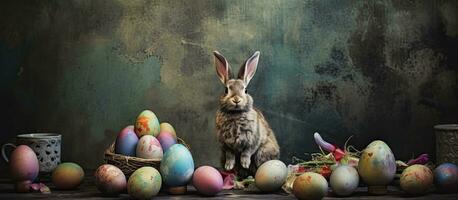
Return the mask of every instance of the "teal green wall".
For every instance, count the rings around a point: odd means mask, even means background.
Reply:
[[[434,139],[432,126],[438,123],[457,122],[458,97],[457,74],[457,1],[334,1],[330,0],[208,1],[121,1],[32,1],[21,1],[0,2],[0,51],[2,106],[3,113],[1,142],[11,141],[15,134],[37,131],[59,132],[63,135],[63,160],[77,162],[88,168],[93,168],[102,162],[104,149],[114,140],[118,131],[125,126],[133,123],[137,114],[144,109],[151,109],[158,115],[160,120],[172,123],[181,137],[190,145],[197,165],[209,164],[219,166],[219,152],[215,134],[215,112],[218,106],[218,97],[224,90],[215,73],[211,52],[216,49],[223,53],[236,69],[255,50],[261,50],[259,68],[248,90],[270,123],[280,143],[283,161],[290,162],[292,155],[301,156],[305,153],[318,151],[311,135],[316,131],[332,142],[342,146],[348,136],[355,135],[351,141],[360,150],[373,139],[382,139],[388,142],[399,159],[406,159],[423,152],[434,154]]]

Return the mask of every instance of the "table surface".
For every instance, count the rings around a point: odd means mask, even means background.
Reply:
[[[60,191],[54,188],[52,183],[49,183],[49,180],[42,180],[51,190],[51,194],[31,193],[17,193],[14,191],[14,187],[11,181],[6,179],[0,179],[0,199],[10,200],[25,199],[47,199],[51,200],[56,199],[82,199],[101,200],[124,199],[130,199],[128,194],[123,194],[113,197],[103,196],[97,189],[94,184],[92,177],[86,177],[82,185],[79,186],[76,190]],[[458,193],[450,194],[446,194],[430,193],[424,196],[412,197],[406,195],[395,187],[388,187],[389,191],[387,195],[379,196],[370,196],[366,193],[367,189],[362,187],[357,190],[352,196],[343,198],[337,197],[331,193],[323,199],[407,199],[411,200],[422,199],[435,199],[433,200],[443,199],[458,200]],[[289,195],[284,193],[268,194],[264,194],[251,192],[247,192],[242,190],[224,190],[216,196],[212,197],[205,197],[205,199],[267,199],[295,199],[294,195]],[[188,186],[188,192],[184,195],[170,195],[162,192],[153,199],[203,199],[192,186]]]

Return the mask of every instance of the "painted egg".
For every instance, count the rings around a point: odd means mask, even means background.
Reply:
[[[335,194],[342,196],[347,196],[351,194],[357,189],[359,182],[359,175],[357,171],[354,167],[345,165],[341,165],[334,169],[330,177],[330,184],[332,189]]]
[[[305,199],[316,200],[323,199],[327,194],[328,188],[328,184],[325,178],[321,175],[317,173],[311,172],[307,172],[295,178],[293,185],[293,194],[299,199]]]
[[[201,166],[195,170],[192,180],[194,187],[202,194],[208,196],[212,196],[220,192],[223,188],[223,179],[219,171],[214,168],[210,166]]]
[[[138,137],[134,131],[134,126],[132,125],[128,126],[122,130],[121,131],[118,135],[116,139],[115,146],[115,153],[124,155],[129,156],[136,156],[136,148],[138,141]]]
[[[194,170],[194,162],[191,154],[185,146],[181,144],[173,144],[164,154],[163,159],[160,165],[160,169],[165,185],[171,187],[182,186],[186,185],[191,180]]]
[[[175,139],[171,133],[165,131],[161,131],[161,132],[157,137],[161,145],[164,152],[165,152],[173,145],[177,143],[176,139]]]
[[[114,194],[118,194],[122,192],[126,189],[126,185],[127,183],[126,178],[122,171],[120,169],[113,165],[107,164],[103,164],[105,165],[102,165],[96,170],[95,175],[95,184],[98,190],[105,194],[114,195]]]
[[[57,189],[64,189],[62,190],[74,189],[79,186],[82,182],[84,177],[84,172],[82,168],[77,164],[75,163],[68,162],[66,163],[62,163],[57,166],[52,173],[52,181]]]
[[[149,135],[144,135],[146,136],[141,137],[139,141],[136,149],[136,153],[137,157],[141,158],[150,159],[156,159],[161,160],[163,156],[163,151],[161,145],[157,139],[153,136]]]
[[[136,199],[151,199],[152,197],[157,195],[161,188],[162,183],[162,179],[160,174],[155,168],[151,167],[141,167],[134,172],[130,177],[128,181],[127,188],[128,194],[132,197]]]
[[[450,163],[444,163],[440,165],[434,170],[434,182],[437,188],[442,192],[448,192],[457,191],[458,189],[458,169],[457,165]]]
[[[361,177],[366,184],[369,185],[369,190],[371,190],[371,186],[385,186],[392,181],[396,173],[396,169],[395,158],[391,150],[385,142],[377,140],[370,143],[363,151],[358,164],[358,171]]]
[[[140,139],[143,135],[152,135],[156,137],[159,134],[160,130],[160,126],[159,121],[155,114],[152,111],[148,110],[143,110],[137,118],[135,124],[135,132]]]
[[[172,135],[175,139],[176,141],[177,137],[176,132],[173,126],[170,124],[166,122],[164,122],[160,124],[160,132],[164,131],[167,132],[171,133]]]
[[[414,195],[418,195],[426,193],[432,186],[433,184],[433,174],[431,170],[427,167],[423,165],[416,164],[406,168],[402,173],[400,179],[400,185],[403,190],[410,194]]]
[[[269,160],[271,161],[264,162],[257,170],[255,176],[255,183],[258,189],[259,188],[261,191],[266,192],[274,192],[280,189],[285,182],[287,177],[288,171],[286,166],[282,161],[278,160]]]
[[[39,163],[37,157],[35,153],[29,146],[23,145],[18,145],[12,153],[9,160],[9,165],[12,176],[14,180],[19,181],[31,180],[32,182],[38,176],[39,170]]]

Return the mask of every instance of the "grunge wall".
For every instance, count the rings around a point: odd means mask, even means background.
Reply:
[[[256,50],[261,50],[259,68],[248,90],[276,133],[281,147],[283,161],[290,162],[292,156],[305,157],[304,153],[318,151],[311,135],[317,130],[326,139],[341,146],[349,136],[354,135],[350,143],[361,150],[373,139],[382,139],[390,145],[397,158],[405,160],[423,152],[434,154],[434,136],[432,126],[439,123],[458,122],[457,48],[458,22],[458,2],[452,1],[339,1],[335,0],[203,1],[129,1],[115,0],[107,1],[71,0],[63,1],[20,0],[0,2],[0,78],[2,98],[1,143],[11,141],[15,134],[39,131],[57,132],[63,134],[63,160],[80,163],[84,168],[94,168],[102,162],[104,149],[113,141],[118,131],[125,126],[133,123],[137,114],[144,109],[151,109],[164,121],[172,123],[181,137],[190,144],[197,165],[209,164],[219,166],[219,151],[215,135],[215,112],[218,106],[218,96],[225,92],[216,75],[211,52],[217,49],[225,55],[236,70],[247,57]],[[7,166],[1,161],[1,168]]]

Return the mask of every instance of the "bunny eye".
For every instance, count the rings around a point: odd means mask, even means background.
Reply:
[[[228,88],[226,86],[225,90],[225,94],[228,94]]]
[[[247,93],[247,89],[245,89],[245,93]]]

